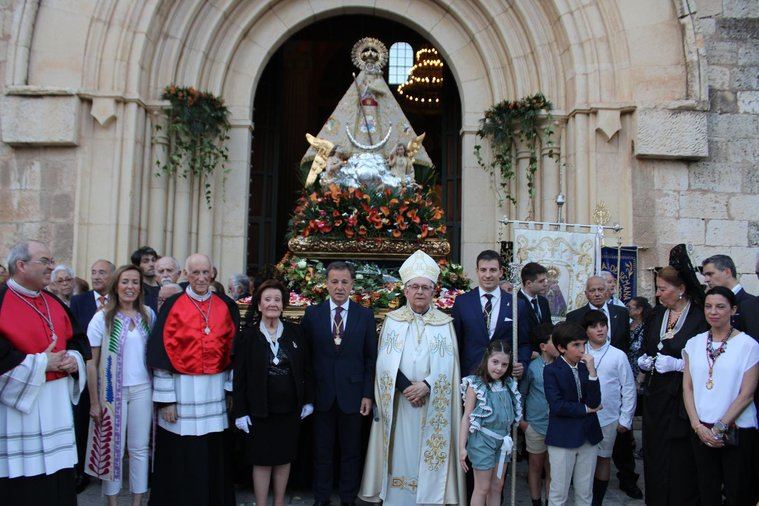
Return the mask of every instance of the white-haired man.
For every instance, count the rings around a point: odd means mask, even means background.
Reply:
[[[179,262],[173,257],[169,256],[165,256],[158,259],[155,264],[155,275],[159,285],[174,284],[178,283],[181,272]]]
[[[388,314],[381,331],[376,369],[374,397],[377,401],[379,421],[373,423],[360,495],[365,501],[396,505],[433,504],[466,504],[466,497],[463,471],[457,462],[457,440],[461,416],[461,403],[458,396],[459,374],[457,342],[451,317],[435,308],[432,301],[440,270],[435,261],[420,249],[409,257],[399,269],[407,301],[405,306]]]
[[[76,404],[85,383],[85,360],[91,359],[91,350],[86,336],[79,328],[67,307],[43,289],[50,283],[50,276],[55,264],[49,249],[41,242],[25,241],[12,246],[8,258],[10,280],[0,290],[0,495],[4,505],[46,504],[51,505],[76,504],[74,465],[78,462],[71,403]]]
[[[227,288],[229,297],[236,301],[249,296],[250,280],[247,275],[239,273],[232,276],[229,279]]]
[[[206,255],[192,254],[185,263],[185,276],[189,283],[185,291],[166,300],[148,340],[148,366],[154,369],[154,386],[153,399],[158,408],[154,477],[149,504],[233,505],[235,500],[224,445],[223,431],[228,427],[224,389],[232,390],[228,379],[233,341],[239,326],[239,312],[235,304],[211,291],[212,262]]]
[[[617,295],[617,282],[616,278],[613,273],[607,270],[599,271],[599,276],[605,281],[608,294],[608,303],[614,305],[622,307],[626,307],[625,303],[621,301]]]

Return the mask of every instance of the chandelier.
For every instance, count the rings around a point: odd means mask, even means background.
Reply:
[[[399,85],[397,89],[398,93],[404,97],[408,102],[424,105],[432,105],[439,104],[442,87],[443,77],[443,61],[440,59],[438,51],[434,48],[429,47],[420,49],[416,53],[416,62],[410,69],[407,81]]]

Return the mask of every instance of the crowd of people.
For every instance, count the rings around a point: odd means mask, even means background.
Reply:
[[[282,319],[290,294],[278,279],[253,282],[243,274],[232,276],[225,291],[209,256],[193,253],[183,264],[146,246],[135,251],[126,266],[99,259],[91,267],[89,287],[69,266],[57,264],[46,244],[27,240],[12,246],[0,278],[0,496],[5,504],[76,504],[76,494],[93,478],[99,478],[107,504],[115,504],[126,476],[135,506],[150,489],[150,504],[235,505],[233,445],[241,444],[258,504],[282,505],[300,440],[313,443],[313,490],[315,505],[328,505],[336,487],[342,505],[359,500],[389,504],[500,504],[512,452],[524,451],[528,461],[528,488],[532,504],[566,505],[572,488],[575,505],[601,505],[612,478],[612,460],[620,490],[651,505],[755,505],[759,499],[759,437],[757,416],[759,365],[759,299],[744,292],[730,256],[714,255],[701,264],[702,282],[682,248],[674,248],[669,264],[656,273],[656,305],[641,296],[621,303],[612,273],[602,272],[585,280],[586,303],[557,323],[546,298],[547,268],[533,261],[523,266],[517,294],[502,289],[503,261],[496,251],[481,251],[476,260],[477,287],[457,297],[449,315],[433,305],[440,269],[422,250],[411,255],[399,269],[407,305],[387,314],[378,337],[374,312],[350,299],[355,276],[351,263],[336,261],[326,266],[327,301],[307,308],[298,324]],[[252,296],[251,309],[242,323],[236,300]],[[633,419],[642,416],[642,446],[636,450]],[[636,457],[642,455],[645,495],[638,483]],[[314,432],[307,439],[297,437],[306,426]],[[518,347],[512,350],[515,312]],[[362,431],[371,425],[367,444]]]

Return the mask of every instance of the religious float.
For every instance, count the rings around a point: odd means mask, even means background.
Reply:
[[[450,245],[446,238],[445,213],[427,181],[434,167],[423,145],[425,134],[417,135],[385,81],[382,70],[388,59],[387,49],[380,40],[365,37],[354,44],[351,60],[360,71],[317,135],[305,134],[310,146],[300,162],[305,178],[305,187],[297,202],[288,226],[288,251],[275,267],[275,276],[284,282],[291,292],[286,317],[298,319],[308,305],[319,303],[327,298],[325,267],[331,260],[346,260],[354,265],[356,272],[353,300],[374,310],[379,317],[405,303],[398,268],[403,260],[420,248],[439,262],[441,273],[436,303],[440,309],[449,309],[458,294],[469,288],[469,280],[460,265],[449,263]],[[240,308],[247,311],[250,300],[243,300]]]

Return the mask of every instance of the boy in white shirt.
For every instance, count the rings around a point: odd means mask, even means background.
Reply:
[[[623,351],[612,346],[608,340],[608,319],[602,311],[590,310],[584,316],[583,323],[588,339],[586,346],[586,352],[594,357],[595,364],[600,382],[602,409],[597,414],[604,438],[598,445],[598,452],[593,489],[593,506],[601,505],[610,480],[610,462],[617,433],[632,430],[632,420],[636,405],[636,387],[632,371],[626,355]]]

